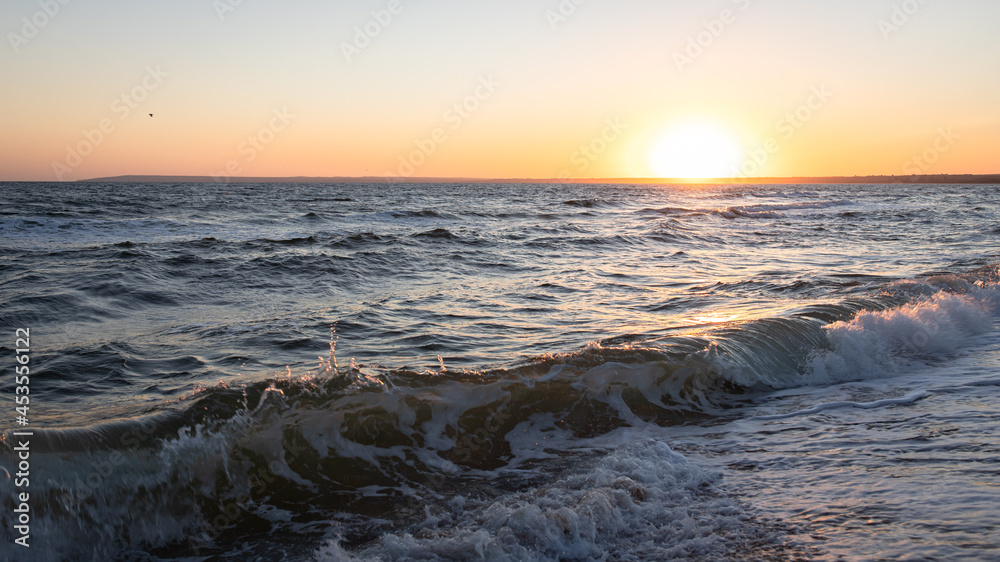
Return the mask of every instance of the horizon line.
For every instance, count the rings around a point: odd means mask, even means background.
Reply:
[[[382,183],[393,184],[424,183],[493,183],[588,184],[776,184],[803,183],[827,184],[850,183],[874,183],[907,183],[911,184],[954,183],[1000,184],[1000,173],[990,174],[938,174],[904,175],[875,174],[846,176],[771,176],[749,177],[685,178],[620,177],[614,178],[516,178],[448,177],[338,176],[265,176],[227,177],[223,179],[215,176],[193,175],[167,175],[139,174],[89,178],[67,182],[44,180],[0,180],[0,183],[172,183],[215,183],[219,184],[242,183]]]

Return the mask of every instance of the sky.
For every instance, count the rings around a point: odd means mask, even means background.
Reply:
[[[1000,3],[993,0],[722,0],[703,1],[659,0],[377,0],[326,2],[303,0],[10,0],[0,5],[0,111],[4,132],[0,141],[0,180],[70,181],[114,175],[314,176],[574,178],[1000,173]]]

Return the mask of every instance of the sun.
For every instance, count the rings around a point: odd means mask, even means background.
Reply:
[[[649,162],[652,172],[659,177],[690,179],[730,177],[738,170],[743,149],[728,131],[717,126],[703,123],[690,123],[669,128],[654,142],[649,153]]]

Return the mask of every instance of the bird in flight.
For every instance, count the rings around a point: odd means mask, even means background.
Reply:
[[[152,119],[153,115],[153,114],[149,114],[149,115]]]

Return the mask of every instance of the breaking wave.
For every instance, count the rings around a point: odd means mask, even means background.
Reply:
[[[365,365],[338,366],[333,347],[313,372],[281,375],[253,385],[207,387],[150,416],[87,427],[36,431],[31,439],[32,470],[47,477],[32,482],[34,554],[46,558],[111,558],[144,549],[169,557],[229,552],[255,529],[269,536],[309,536],[326,546],[302,555],[333,558],[358,555],[441,557],[472,551],[488,558],[583,558],[617,550],[612,537],[628,536],[627,548],[646,548],[650,557],[705,556],[767,535],[713,488],[713,476],[699,471],[655,438],[615,440],[623,431],[704,422],[739,415],[741,406],[776,389],[890,376],[912,362],[930,361],[960,353],[964,341],[991,328],[1000,309],[997,265],[962,274],[948,274],[892,283],[868,297],[806,306],[782,316],[664,335],[617,338],[570,353],[542,355],[505,368],[465,370],[385,370]],[[11,479],[0,482],[4,541],[9,546],[17,501]],[[0,466],[15,467],[16,436],[6,433],[0,451]],[[532,470],[542,458],[563,467],[550,474]],[[708,532],[733,541],[701,541]]]

